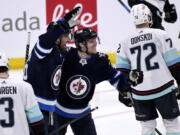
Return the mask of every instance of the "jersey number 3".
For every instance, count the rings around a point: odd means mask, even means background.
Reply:
[[[13,99],[9,97],[4,97],[6,98],[0,98],[0,106],[5,105],[6,102],[8,104],[7,107],[4,108],[5,114],[7,111],[8,115],[8,119],[0,119],[0,126],[4,127],[4,128],[8,127],[12,127],[14,124],[14,118],[13,105],[14,107],[13,103]]]
[[[156,62],[152,63],[151,60],[157,53],[156,47],[154,43],[146,43],[148,44],[144,44],[141,49],[141,46],[137,46],[133,48],[130,49],[131,54],[135,54],[137,51],[137,69],[140,70],[141,70],[141,65],[142,67],[141,62],[141,55],[143,52],[144,51],[150,51],[150,52],[145,58],[145,62],[146,68],[148,71],[151,70],[158,69],[159,67],[159,66],[158,62]]]

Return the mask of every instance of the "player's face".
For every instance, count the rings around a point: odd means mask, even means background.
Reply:
[[[90,38],[87,42],[88,53],[93,54],[97,53],[97,48],[96,50],[97,44],[97,39],[95,38],[91,39]]]
[[[64,34],[62,35],[57,39],[56,44],[58,44],[59,48],[64,51],[68,48],[67,47],[66,44],[71,41],[69,34]]]

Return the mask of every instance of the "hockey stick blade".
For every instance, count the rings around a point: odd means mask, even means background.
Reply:
[[[81,116],[70,121],[61,126],[50,133],[49,135],[53,135],[64,128],[73,123],[87,116],[88,115],[92,112],[98,109],[98,107],[96,107],[87,112],[81,115]]]

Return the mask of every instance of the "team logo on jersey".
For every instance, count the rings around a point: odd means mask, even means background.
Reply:
[[[86,97],[90,90],[90,81],[87,77],[80,75],[76,75],[74,76],[73,76],[67,81],[66,88],[68,94],[71,98],[76,99],[81,99]]]
[[[59,85],[61,77],[61,65],[58,65],[58,66],[54,71],[51,78],[51,85],[52,89],[57,90],[59,89]]]

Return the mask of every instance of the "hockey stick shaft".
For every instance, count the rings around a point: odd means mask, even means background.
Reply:
[[[98,109],[98,107],[96,107],[87,112],[83,114],[79,117],[72,120],[66,123],[55,130],[50,133],[49,135],[53,135],[64,128],[73,123],[87,116],[88,115],[92,112]]]
[[[158,135],[162,135],[162,134],[156,127],[155,130],[156,131]]]
[[[28,37],[26,47],[25,60],[25,64],[28,59],[29,55],[30,42],[31,34],[32,33],[28,32]]]
[[[130,98],[132,102],[132,106],[134,107],[134,102],[132,98],[132,96],[130,92],[127,92],[128,97]],[[162,135],[162,134],[156,127],[155,130],[156,131],[158,135]]]
[[[129,8],[122,0],[118,0],[121,5],[123,6],[126,11],[130,13],[130,9]]]

